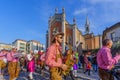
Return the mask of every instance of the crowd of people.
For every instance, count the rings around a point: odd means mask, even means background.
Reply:
[[[0,51],[0,75],[3,76],[4,76],[4,72],[5,68],[7,68],[9,76],[9,80],[15,80],[18,78],[20,71],[24,71],[25,67],[27,70],[28,73],[29,71],[28,78],[29,80],[33,80],[33,73],[35,72],[35,68],[39,68],[40,70],[40,74],[44,73],[43,72],[44,67],[47,66],[49,67],[50,79],[51,80],[62,80],[63,78],[67,79],[65,78],[70,75],[73,80],[73,77],[77,77],[77,75],[78,69],[82,69],[84,74],[92,75],[91,74],[91,70],[95,71],[93,72],[98,72],[98,76],[99,75],[101,80],[114,80],[114,78],[112,74],[107,71],[109,71],[113,68],[115,64],[117,64],[120,59],[120,55],[118,52],[115,57],[112,57],[110,49],[112,45],[112,41],[109,39],[104,40],[103,43],[103,47],[97,52],[92,53],[91,51],[87,51],[82,54],[79,54],[76,49],[71,46],[71,45],[66,43],[67,45],[65,49],[64,56],[62,53],[62,45],[64,33],[59,32],[55,34],[52,40],[52,45],[48,47],[47,51],[45,53],[43,50],[39,51],[30,51],[26,54],[24,54],[21,52],[17,51],[17,48],[13,47],[10,51],[4,49]]]
[[[66,61],[61,60],[63,59],[61,55],[62,53],[61,42],[62,44],[64,33],[59,33],[59,32],[55,34],[53,40],[53,44],[49,47],[47,52],[46,55],[45,63],[49,66],[50,70],[50,80],[62,80],[62,76],[67,76],[61,72],[67,71],[69,67],[73,68],[71,69],[72,71],[74,76],[76,77],[77,70],[81,63],[82,64],[83,72],[86,73],[87,71],[89,76],[90,74],[91,69],[93,69],[96,73],[98,70],[98,74],[101,80],[114,80],[114,77],[112,73],[111,72],[111,71],[118,62],[119,62],[120,58],[120,54],[118,53],[117,52],[115,57],[113,57],[110,50],[112,46],[112,40],[108,39],[103,40],[102,45],[103,43],[103,46],[98,52],[90,54],[92,53],[89,51],[86,52],[86,53],[79,55],[75,53],[77,53],[76,50],[73,50],[71,51],[70,47],[66,49],[68,49],[65,54],[69,54],[68,53],[72,56],[67,56]],[[73,65],[68,65],[71,64]],[[69,73],[71,72],[70,70]],[[67,60],[68,59],[70,60]]]
[[[14,47],[10,50],[9,51],[4,49],[0,51],[0,76],[4,76],[6,70],[7,74],[8,72],[9,78],[9,80],[16,80],[18,77],[20,73],[20,71],[28,70],[26,71],[29,72],[28,78],[29,80],[33,80],[33,72],[35,72],[35,69],[38,65],[41,71],[42,70],[41,67],[42,69],[44,65],[43,63],[44,59],[43,56],[44,58],[43,54],[44,54],[43,50],[39,51],[40,52],[35,52],[31,50],[28,54],[22,53],[21,51],[17,51],[17,48]],[[7,72],[6,69],[6,67],[7,68]],[[3,78],[2,80],[4,80]]]
[[[20,57],[20,54],[19,53],[15,53],[17,52],[16,48],[12,48],[12,50],[10,51],[8,51],[4,49],[0,52],[0,75],[3,75],[4,73],[4,69],[7,65],[9,76],[10,78],[8,79],[12,80],[17,78],[19,74],[20,69],[18,61],[20,60],[17,58],[19,54]]]

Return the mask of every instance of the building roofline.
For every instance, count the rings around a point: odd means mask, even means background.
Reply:
[[[108,28],[106,28],[103,32],[102,40],[103,39],[104,39],[107,32],[111,31],[113,29],[120,27],[120,22],[117,23],[113,25]]]
[[[18,39],[17,38],[14,42],[18,41],[22,41],[27,42],[26,40]]]
[[[13,44],[11,44],[0,42],[0,44],[11,45]]]
[[[119,27],[120,26],[120,22],[117,23],[113,25],[108,28],[107,28],[102,32],[108,32],[112,30],[110,29],[114,29]]]
[[[30,40],[27,42],[31,42],[40,43],[39,41],[35,40]]]

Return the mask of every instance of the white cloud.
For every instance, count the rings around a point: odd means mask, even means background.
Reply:
[[[120,0],[89,0],[88,4],[89,2],[90,5],[88,6],[92,7],[94,7],[89,10],[89,14],[88,14],[92,20],[90,23],[93,23],[91,24],[91,27],[95,26],[94,27],[94,28],[97,27],[105,27],[107,23],[108,24],[111,24],[112,25],[120,21],[120,15],[119,17],[120,11],[120,9],[119,4]],[[94,25],[92,25],[92,24],[96,24]],[[101,25],[103,26],[100,26]]]
[[[111,4],[102,5],[101,6],[103,10],[102,9],[103,13],[102,15],[101,13],[101,15],[105,22],[114,22],[119,19],[120,19],[119,13],[120,15],[120,10],[119,3],[115,2],[114,3],[113,2],[111,7]]]
[[[84,14],[88,13],[89,9],[87,8],[81,8],[83,9],[79,9],[75,11],[74,12],[73,14],[75,15]]]

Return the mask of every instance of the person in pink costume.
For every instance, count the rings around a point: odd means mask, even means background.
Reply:
[[[17,48],[15,48],[13,47],[10,53],[7,54],[8,66],[9,80],[16,80],[19,75],[20,70],[19,61],[19,57],[17,52]]]
[[[3,79],[4,72],[5,66],[6,68],[7,60],[6,58],[7,52],[4,48],[0,53],[0,75]]]
[[[30,80],[33,80],[33,73],[35,70],[35,63],[33,54],[33,50],[32,52],[31,50],[29,54],[27,54],[27,58],[28,62],[27,67],[29,73],[28,78],[29,76]]]

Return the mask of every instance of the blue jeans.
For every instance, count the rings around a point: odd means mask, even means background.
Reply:
[[[81,62],[79,60],[78,64],[78,68],[81,68]]]
[[[92,64],[93,68],[93,69],[96,73],[98,70],[98,65],[96,64]]]

